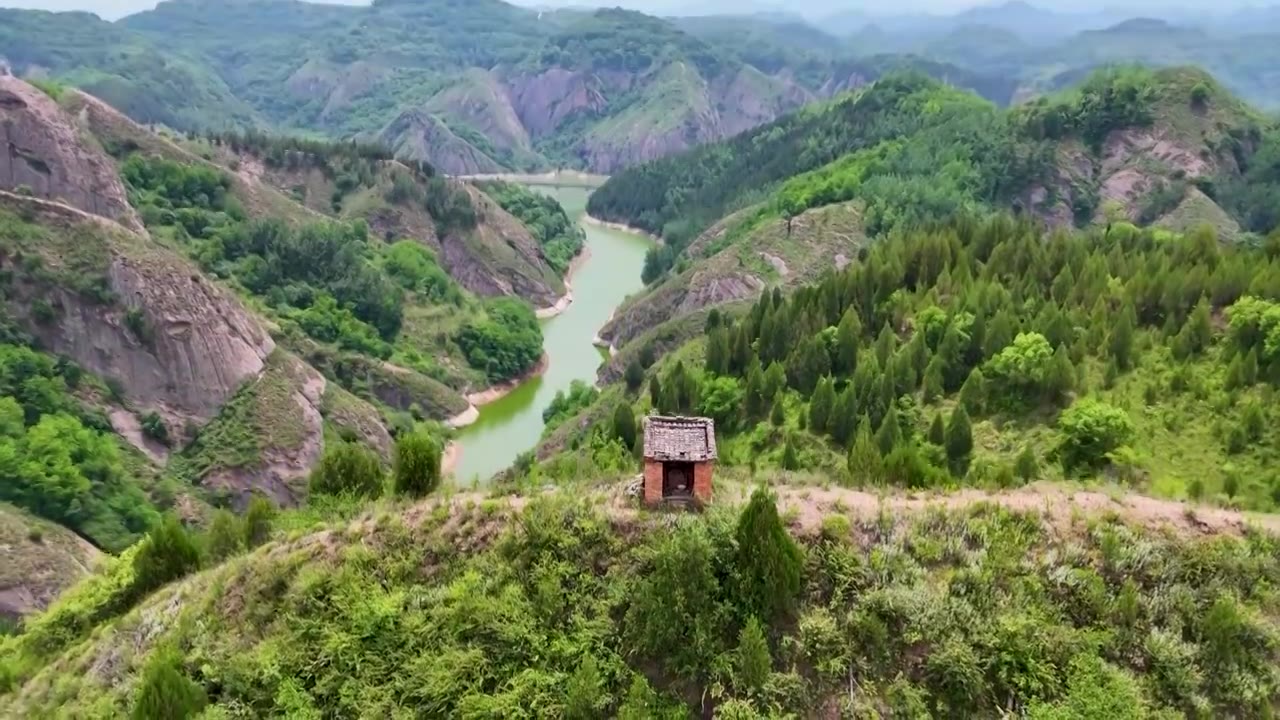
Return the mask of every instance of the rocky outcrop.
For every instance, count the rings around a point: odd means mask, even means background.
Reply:
[[[128,203],[125,189],[110,158],[84,142],[75,124],[62,111],[56,102],[42,91],[15,77],[0,75],[0,187],[63,203],[91,214],[114,220],[134,231],[144,232],[142,224]]]
[[[105,275],[112,301],[89,297],[75,289],[17,276],[8,299],[9,310],[48,350],[68,356],[94,374],[117,381],[130,405],[160,412],[174,429],[190,422],[202,424],[212,418],[245,380],[257,375],[274,347],[272,339],[231,293],[209,281],[190,262],[109,221],[96,221],[63,205],[5,194],[0,203],[55,233],[69,233],[80,246],[74,251],[89,252],[91,243],[108,258]],[[57,322],[42,322],[33,310],[37,300],[57,311]],[[46,263],[67,262],[60,247],[42,248]],[[15,258],[0,258],[0,266],[11,266]]]
[[[306,479],[311,468],[319,461],[324,446],[324,418],[322,412],[328,382],[321,374],[292,355],[279,351],[271,359],[270,365],[245,391],[249,396],[247,415],[219,420],[223,422],[245,422],[257,436],[258,451],[251,462],[242,465],[215,468],[201,479],[202,486],[228,498],[238,507],[244,507],[255,493],[266,495],[278,506],[289,507],[299,504],[306,495]]]
[[[483,220],[472,230],[462,233],[451,233],[438,239],[440,261],[448,273],[464,287],[479,295],[490,296],[512,295],[525,298],[538,308],[552,306],[566,292],[563,282],[549,266],[538,242],[521,223],[474,186],[465,185],[477,216]]]
[[[609,106],[605,81],[595,74],[561,68],[552,68],[537,74],[513,75],[507,79],[508,93],[515,110],[529,134],[536,138],[552,134],[567,120],[578,114],[601,115]],[[627,80],[618,83],[630,88],[629,75]]]
[[[413,109],[403,113],[385,127],[379,135],[379,141],[390,148],[402,159],[427,161],[449,175],[467,175],[503,172],[505,168],[499,162],[456,134],[438,117],[422,109]]]
[[[493,147],[512,157],[532,153],[530,135],[511,103],[506,90],[487,70],[471,69],[459,81],[432,97],[425,106],[426,112],[446,118],[451,123],[459,123],[484,135]]]
[[[61,526],[42,520],[12,506],[0,503],[0,552],[5,560],[0,565],[0,619],[14,623],[45,608],[64,590],[90,574],[102,560],[103,554],[89,543]]]

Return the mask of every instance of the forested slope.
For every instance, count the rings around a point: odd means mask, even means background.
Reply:
[[[96,98],[53,83],[37,88],[9,75],[0,78],[0,123],[5,141],[16,150],[0,159],[0,500],[65,528],[104,552],[119,553],[134,545],[169,512],[196,526],[208,522],[213,506],[244,508],[256,499],[281,507],[302,504],[309,494],[309,473],[325,454],[358,442],[371,447],[374,468],[390,459],[393,435],[412,436],[420,422],[446,422],[470,408],[463,394],[518,375],[539,362],[543,343],[533,305],[551,305],[565,292],[560,275],[582,246],[561,210],[508,191],[502,198],[526,217],[529,227],[475,187],[443,178],[427,163],[401,164],[377,147],[236,134],[191,137],[149,131]],[[9,543],[15,565],[31,571],[30,583],[4,576],[5,618],[37,610],[85,571],[62,535],[50,532],[47,549],[38,539]],[[39,536],[42,526],[17,512],[4,515]],[[433,423],[431,443],[443,442],[445,430]]]

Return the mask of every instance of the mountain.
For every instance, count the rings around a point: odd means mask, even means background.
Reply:
[[[1098,73],[1072,92],[1006,111],[919,75],[893,75],[857,93],[804,111],[730,140],[618,173],[592,196],[588,210],[597,218],[630,224],[666,237],[666,247],[651,254],[644,273],[651,289],[629,300],[599,336],[623,351],[604,374],[616,380],[640,348],[654,344],[667,351],[697,332],[705,313],[719,304],[750,301],[775,282],[788,287],[811,280],[827,267],[847,265],[870,239],[890,236],[896,229],[982,209],[1007,208],[1026,212],[1057,228],[1122,219],[1184,231],[1208,221],[1223,239],[1238,239],[1244,230],[1267,234],[1276,227],[1276,215],[1265,210],[1273,195],[1275,127],[1198,70]]]
[[[469,410],[464,394],[522,374],[539,361],[543,345],[533,309],[554,307],[567,290],[561,277],[583,242],[560,208],[528,200],[506,187],[496,201],[480,189],[441,177],[427,163],[401,164],[382,148],[232,132],[192,137],[150,131],[90,94],[54,84],[34,86],[12,76],[0,76],[0,140],[11,150],[0,159],[0,268],[5,278],[0,317],[0,502],[15,504],[34,538],[44,526],[24,513],[58,524],[105,552],[122,552],[172,511],[194,524],[206,521],[213,506],[245,507],[257,496],[283,508],[298,505],[308,494],[308,474],[327,448],[358,440],[387,458],[393,432],[409,433],[417,421],[445,422]],[[3,577],[5,618],[38,610],[97,557],[51,530],[18,554],[32,578]]]
[[[875,79],[887,65],[922,61],[884,58],[854,62],[838,40],[793,18],[770,16],[661,19],[619,9],[534,11],[491,0],[482,3],[385,1],[366,7],[320,5],[292,0],[250,0],[217,6],[185,0],[170,0],[113,24],[90,15],[10,11],[5,59],[18,76],[52,77],[103,95],[137,120],[185,131],[282,129],[387,145],[408,161],[426,161],[450,174],[465,175],[568,166],[604,173],[734,135],[814,101]],[[971,85],[999,87],[1002,81],[934,62],[927,71]],[[1014,94],[999,89],[1001,103]]]

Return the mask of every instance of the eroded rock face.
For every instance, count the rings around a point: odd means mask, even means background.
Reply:
[[[254,494],[263,494],[280,507],[297,506],[305,497],[308,472],[319,460],[323,451],[324,421],[321,410],[327,382],[321,374],[295,357],[281,354],[272,359],[273,366],[256,381],[263,386],[255,402],[273,406],[256,412],[260,416],[268,415],[287,428],[257,428],[265,436],[259,439],[263,446],[260,461],[252,467],[219,469],[206,476],[201,484],[205,487],[227,495],[237,507],[245,507]]]
[[[125,189],[110,158],[83,143],[75,125],[49,96],[20,79],[10,76],[0,76],[0,188],[11,190],[22,189],[37,197],[61,202],[89,213],[114,220],[135,231],[144,232],[142,224],[128,203]]]
[[[380,135],[381,142],[394,150],[397,156],[403,159],[427,161],[445,173],[453,175],[468,175],[504,172],[505,168],[492,158],[452,132],[440,119],[423,110],[414,109],[403,113],[389,124]]]
[[[513,295],[526,299],[537,308],[550,307],[564,294],[564,285],[548,264],[539,244],[522,224],[476,188],[466,185],[478,218],[484,219],[475,229],[466,234],[453,233],[438,239],[441,264],[459,284],[478,295],[487,296]]]
[[[578,113],[601,114],[608,108],[604,79],[591,74],[559,68],[553,68],[536,75],[515,76],[508,79],[508,93],[517,114],[532,137],[542,137],[552,133],[571,117]]]
[[[106,304],[60,286],[16,284],[10,294],[10,310],[49,351],[67,356],[97,375],[117,381],[131,405],[160,412],[175,429],[189,421],[200,425],[212,418],[244,381],[258,374],[275,345],[270,336],[230,292],[205,279],[193,265],[165,249],[108,221],[99,221],[56,204],[10,197],[7,201],[32,205],[27,211],[38,224],[53,229],[88,223],[107,246],[111,259],[106,275],[115,301]],[[31,305],[38,297],[57,309],[58,321],[42,323],[31,317]]]

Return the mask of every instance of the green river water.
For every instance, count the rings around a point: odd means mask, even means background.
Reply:
[[[458,431],[461,456],[455,474],[460,484],[487,480],[512,464],[519,454],[533,448],[540,439],[544,425],[541,415],[558,391],[567,390],[574,379],[593,383],[606,354],[591,344],[598,330],[606,324],[612,311],[629,295],[644,287],[639,276],[650,241],[641,235],[617,231],[582,222],[590,189],[581,187],[538,185],[530,187],[556,198],[571,217],[576,217],[585,229],[589,257],[572,276],[574,302],[559,316],[543,321],[544,347],[550,362],[546,373],[525,383],[506,396],[481,408],[478,422]]]

